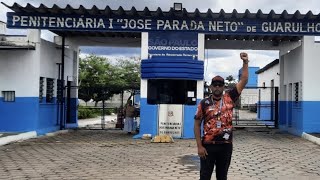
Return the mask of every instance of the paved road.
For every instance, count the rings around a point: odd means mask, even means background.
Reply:
[[[79,130],[76,131],[51,137],[42,137],[12,144],[0,147],[0,179],[111,179],[135,179],[139,180],[144,179],[176,179],[191,180],[198,179],[199,160],[196,154],[196,145],[194,140],[175,140],[175,142],[170,144],[156,144],[146,140],[135,140],[130,136],[119,130]],[[233,159],[229,173],[229,179],[234,180],[251,180],[298,179],[296,180],[310,179],[315,180],[320,179],[320,146],[316,145],[305,140],[291,135],[278,133],[274,134],[269,132],[262,131],[258,132],[242,130],[235,131]]]

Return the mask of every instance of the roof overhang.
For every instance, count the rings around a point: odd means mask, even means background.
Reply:
[[[238,13],[235,9],[230,13],[226,13],[223,9],[218,12],[212,12],[210,8],[205,12],[201,12],[197,9],[193,12],[188,12],[185,8],[181,11],[176,11],[172,8],[168,11],[164,11],[160,8],[154,11],[150,11],[147,7],[141,11],[136,10],[134,6],[129,10],[125,10],[120,6],[117,10],[112,9],[108,6],[102,9],[95,6],[91,8],[86,8],[81,5],[75,8],[70,5],[64,7],[60,7],[55,4],[50,8],[41,3],[37,8],[28,3],[25,7],[15,3],[12,5],[8,5],[2,2],[5,6],[14,11],[7,14],[7,28],[14,28],[43,29],[48,29],[56,34],[71,37],[110,37],[141,38],[140,32],[167,31],[190,32],[202,33],[206,34],[206,39],[229,40],[234,40],[295,41],[300,40],[303,35],[320,35],[320,15],[315,15],[310,11],[304,15],[297,11],[293,14],[289,14],[286,10],[279,14],[275,13],[272,9],[269,13],[263,13],[260,9],[255,13],[251,13],[248,9],[243,13]],[[104,22],[104,26],[98,27],[97,23],[92,27],[83,27],[89,21],[78,23],[88,18],[90,23],[94,20],[98,21],[101,17]],[[64,18],[64,27],[57,27],[58,22],[58,18]],[[50,18],[55,26],[49,27]],[[34,18],[39,18],[39,24],[35,23]],[[129,27],[130,21],[132,19],[132,27]],[[43,16],[45,20],[41,19]]]
[[[275,60],[268,64],[262,68],[255,72],[255,74],[260,74],[264,72],[278,64],[279,64],[279,59],[275,59]]]
[[[24,36],[12,36],[0,35],[0,50],[35,50],[35,44],[26,41],[26,37]]]

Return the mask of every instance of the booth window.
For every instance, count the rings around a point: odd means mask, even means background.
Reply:
[[[176,104],[195,105],[196,103],[197,85],[197,81],[195,80],[182,80],[160,79],[151,79],[149,80],[148,81],[148,86],[147,103],[150,104]]]
[[[47,83],[46,96],[46,102],[48,103],[52,103],[53,101],[54,84],[54,79],[48,78],[47,77],[47,81],[46,85]]]
[[[44,84],[44,78],[42,77],[40,77],[39,82],[39,102],[41,103],[43,99]]]
[[[15,91],[2,91],[3,99],[4,102],[15,102]]]

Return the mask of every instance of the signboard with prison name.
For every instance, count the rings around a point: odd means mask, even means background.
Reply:
[[[292,35],[296,36],[305,35],[320,35],[320,22],[316,19],[293,19],[289,20],[281,19],[270,19],[248,18],[233,18],[229,19],[217,18],[213,19],[209,18],[185,19],[169,17],[167,19],[161,18],[156,18],[152,19],[147,17],[135,18],[123,16],[105,17],[106,16],[80,15],[72,14],[68,15],[42,14],[16,13],[14,12],[7,12],[7,27],[10,28],[46,29],[53,30],[75,30],[86,31],[90,30],[95,31],[124,31],[128,32],[133,31],[141,32],[156,31],[170,31],[193,32],[211,34],[222,34],[253,35]]]

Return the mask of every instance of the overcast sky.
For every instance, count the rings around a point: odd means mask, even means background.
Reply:
[[[64,7],[68,4],[77,9],[80,5],[90,8],[94,5],[103,10],[107,5],[116,10],[121,5],[125,10],[129,10],[133,6],[138,10],[143,10],[146,6],[151,10],[155,10],[159,7],[164,11],[168,11],[172,7],[174,2],[183,2],[183,7],[192,12],[197,8],[202,12],[206,12],[209,8],[214,12],[218,12],[222,8],[226,12],[232,12],[233,8],[240,12],[244,12],[247,8],[251,12],[257,12],[260,8],[264,13],[268,13],[273,9],[276,13],[280,13],[284,10],[288,10],[288,13],[293,13],[298,10],[302,13],[307,13],[310,9],[315,14],[320,14],[320,0],[237,0],[201,0],[197,1],[193,0],[112,0],[48,0],[0,0],[5,3],[11,5],[15,2],[25,6],[27,2],[35,6],[38,6],[42,3],[50,8],[54,4]],[[241,62],[239,59],[239,55],[240,51],[236,50],[208,50],[208,58],[205,59],[205,78],[208,80],[215,75],[219,74],[225,77],[229,75],[237,76],[239,68],[241,68]],[[140,56],[140,48],[122,48],[90,47],[82,47],[82,54],[88,54],[93,53],[103,55],[107,57],[123,57]],[[278,58],[278,51],[246,51],[249,52],[250,62],[250,66],[262,67],[277,58]],[[1,4],[0,5],[0,21],[6,22],[6,12],[11,11]],[[25,32],[20,30],[8,30],[6,34],[25,34]],[[49,40],[52,38],[49,32],[43,32],[42,37]]]

